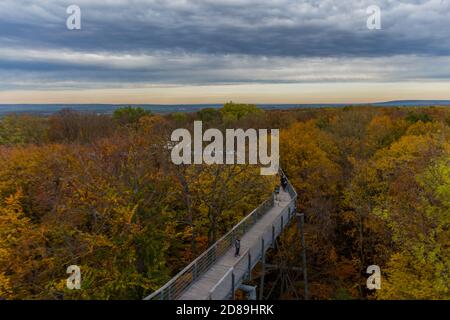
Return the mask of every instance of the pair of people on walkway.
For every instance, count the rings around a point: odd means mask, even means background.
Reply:
[[[280,173],[280,184],[284,191],[286,191],[286,190],[288,183],[287,177],[282,173]],[[240,255],[240,246],[241,248],[240,239],[238,238],[236,238],[234,242],[235,248],[235,257],[239,257]],[[276,192],[277,194],[279,193],[277,192]]]
[[[288,183],[288,181],[285,175],[281,172],[279,173],[280,181],[280,185],[277,185],[274,192],[275,196],[275,200],[278,201],[280,200],[279,197],[281,189],[282,187],[283,191],[287,191],[286,190]]]

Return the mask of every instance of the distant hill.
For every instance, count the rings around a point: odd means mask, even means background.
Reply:
[[[450,100],[398,100],[396,101],[391,101],[385,102],[375,103],[372,105],[381,106],[439,106],[437,105],[444,106],[450,106]]]
[[[109,114],[124,105],[108,104],[0,104],[0,116],[11,113],[26,113],[48,115],[67,108],[80,111],[89,111],[104,114]],[[367,105],[383,107],[420,106],[450,106],[450,100],[399,100],[385,102],[358,104],[258,104],[259,107],[265,110],[287,109],[304,108],[316,108],[327,107],[336,108],[348,106],[367,106]],[[207,104],[167,105],[145,104],[140,106],[154,113],[196,112],[202,109],[209,108],[219,109],[224,105],[220,104]]]

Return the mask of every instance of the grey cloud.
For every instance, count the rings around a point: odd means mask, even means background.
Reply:
[[[397,55],[389,57],[367,58],[349,57],[345,58],[321,57],[308,58],[288,57],[257,57],[250,55],[224,55],[159,53],[154,55],[117,55],[111,56],[107,52],[91,53],[61,52],[59,56],[57,51],[23,51],[17,56],[27,62],[15,65],[9,62],[0,63],[3,75],[0,88],[9,88],[13,87],[28,88],[37,87],[41,88],[52,87],[62,88],[94,86],[102,85],[109,87],[145,86],[151,84],[169,84],[174,85],[252,83],[302,83],[325,82],[358,82],[409,81],[450,80],[450,57],[434,57],[432,66],[428,56]],[[12,58],[8,51],[0,50],[0,60],[4,61]]]
[[[450,54],[450,0],[413,0],[409,1],[375,0],[321,0],[127,0],[65,0],[61,1],[3,0],[0,5],[0,76],[15,72],[17,77],[26,77],[27,81],[16,83],[31,83],[34,75],[67,85],[68,75],[77,81],[104,83],[108,86],[119,81],[131,83],[204,83],[310,81],[335,81],[358,78],[362,81],[376,81],[402,79],[450,79],[448,67],[435,68],[435,61],[446,61]],[[69,31],[65,29],[66,7],[74,3],[82,8],[82,31]],[[374,3],[382,8],[382,31],[371,31],[366,28],[366,8]],[[365,60],[364,67],[371,69],[366,73],[347,64]],[[280,70],[291,69],[291,73],[273,71],[273,65]],[[369,68],[371,64],[382,60],[384,64]],[[316,70],[305,72],[312,64]],[[348,66],[347,70],[340,70],[339,65]],[[417,65],[407,66],[414,61],[421,61]],[[401,70],[401,75],[394,73]]]
[[[341,0],[303,1],[299,0],[247,1],[194,0],[140,1],[77,1],[82,9],[83,30],[79,32],[70,32],[65,29],[65,9],[71,1],[47,1],[39,5],[31,5],[32,1],[17,1],[5,0],[0,7],[4,19],[0,22],[1,38],[12,38],[38,46],[76,48],[87,50],[103,49],[114,51],[181,50],[192,52],[295,56],[334,56],[339,55],[370,56],[396,54],[428,54],[445,55],[450,54],[450,41],[442,42],[450,39],[450,28],[446,28],[450,17],[450,5],[440,0],[416,1],[361,1]],[[367,16],[365,9],[375,2],[381,6],[383,17],[383,30],[375,32],[367,30],[365,26]]]

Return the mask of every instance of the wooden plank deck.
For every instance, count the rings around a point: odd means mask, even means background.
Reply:
[[[230,269],[234,267],[235,283],[240,284],[248,272],[248,257],[235,257],[235,248],[232,247],[204,274],[187,288],[180,298],[180,300],[202,300],[209,299],[211,290],[214,289],[214,295],[213,299],[227,299],[231,291],[232,286]],[[249,229],[241,239],[241,246],[240,253],[244,255],[250,252],[251,269],[257,264],[262,254],[262,243],[261,239],[264,238],[264,253],[272,244],[273,230],[276,238],[282,232],[285,225],[289,222],[288,207],[292,199],[288,192],[281,190],[273,207],[253,226]]]

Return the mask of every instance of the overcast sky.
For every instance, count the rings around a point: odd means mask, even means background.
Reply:
[[[218,103],[230,100],[260,103],[365,102],[401,99],[450,99],[450,0],[197,0],[0,0],[0,103]],[[81,7],[81,30],[66,29],[67,7],[73,3]],[[368,15],[366,10],[371,4],[381,7],[381,30],[369,30],[366,25]]]

